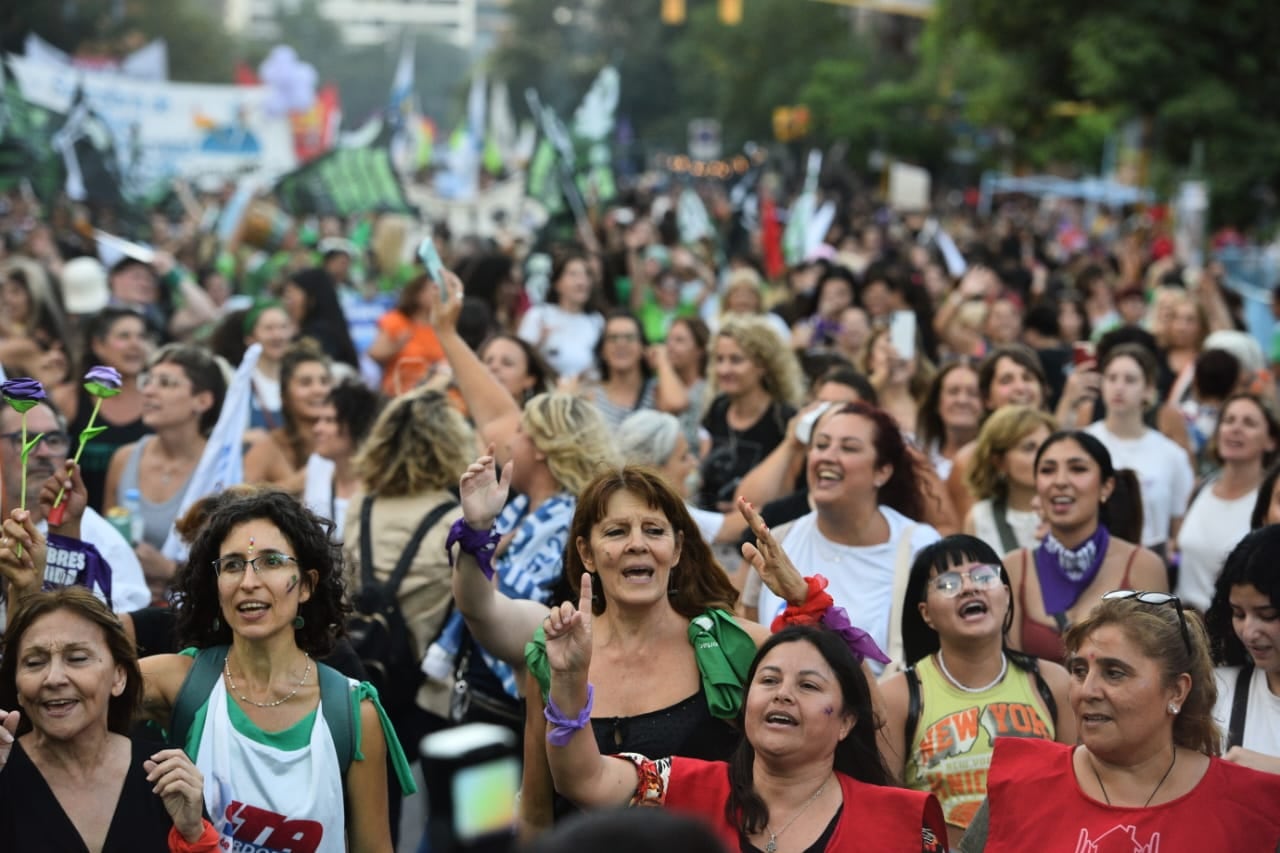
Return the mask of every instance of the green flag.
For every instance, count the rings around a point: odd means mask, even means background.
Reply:
[[[389,152],[384,148],[338,148],[280,178],[275,189],[285,210],[295,215],[312,214],[346,216],[363,213],[386,212],[411,214],[415,212],[406,199],[399,180],[392,167]]]

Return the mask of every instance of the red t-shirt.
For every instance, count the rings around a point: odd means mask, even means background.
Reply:
[[[1049,741],[1019,738],[998,738],[988,776],[989,826],[985,853],[1007,851],[1049,853],[1181,853],[1275,851],[1280,840],[1280,776],[1263,773],[1214,758],[1201,782],[1190,792],[1167,803],[1145,808],[1109,806],[1083,794],[1072,767],[1072,746]]]

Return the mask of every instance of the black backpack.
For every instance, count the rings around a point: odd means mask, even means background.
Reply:
[[[449,511],[457,506],[457,502],[447,501],[432,509],[424,518],[404,548],[391,575],[384,584],[375,580],[371,541],[371,513],[374,496],[369,494],[362,502],[360,544],[361,554],[360,589],[353,602],[353,611],[348,617],[347,624],[350,642],[366,670],[369,682],[377,688],[382,704],[392,720],[403,719],[403,715],[414,707],[417,691],[424,678],[420,668],[421,654],[413,648],[412,639],[398,601],[398,590],[409,571],[426,534]]]

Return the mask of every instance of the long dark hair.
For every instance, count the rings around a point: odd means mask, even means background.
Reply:
[[[232,633],[221,614],[214,560],[219,558],[222,544],[232,529],[246,522],[261,519],[273,524],[288,541],[302,573],[315,571],[317,576],[310,598],[298,607],[305,624],[294,631],[298,647],[317,658],[331,651],[336,637],[345,635],[345,618],[351,607],[346,601],[342,554],[339,545],[331,540],[333,523],[316,515],[287,493],[273,489],[264,489],[217,504],[192,544],[187,563],[180,568],[175,579],[175,587],[183,605],[177,609],[177,631],[183,645],[201,648],[231,644]]]
[[[853,715],[855,722],[848,735],[836,745],[834,760],[834,770],[866,783],[881,786],[891,784],[891,777],[883,761],[877,743],[877,733],[881,723],[873,707],[870,687],[860,665],[840,636],[824,628],[805,626],[793,626],[774,634],[761,646],[750,667],[745,683],[748,695],[760,664],[774,648],[789,642],[808,642],[821,654],[834,673],[843,698],[842,714]],[[754,788],[753,773],[755,750],[745,736],[729,760],[730,795],[725,808],[726,820],[748,835],[761,831],[770,823],[768,807]],[[746,697],[738,717],[739,727],[745,727]]]
[[[331,275],[322,268],[317,267],[298,271],[287,280],[302,290],[306,298],[306,310],[299,327],[299,337],[313,337],[331,357],[355,368],[359,367],[358,357],[350,336],[347,320],[338,298],[336,285]]]
[[[604,350],[608,336],[607,331],[609,322],[615,320],[625,320],[630,322],[634,327],[641,350],[639,361],[639,367],[643,381],[647,382],[653,375],[653,370],[645,355],[649,342],[642,323],[636,315],[627,309],[616,308],[609,311],[606,316],[605,323],[594,351],[594,356],[602,381],[608,381],[610,377],[610,368],[604,357]]]
[[[1251,585],[1268,597],[1272,607],[1280,607],[1280,525],[1269,525],[1250,532],[1231,551],[1216,582],[1212,602],[1206,612],[1205,621],[1215,662],[1225,666],[1238,666],[1250,662],[1250,656],[1235,631],[1229,597],[1233,586]]]
[[[1050,447],[1065,440],[1074,440],[1100,467],[1101,481],[1105,483],[1109,479],[1114,480],[1114,488],[1108,500],[1099,504],[1099,523],[1105,525],[1112,535],[1126,541],[1140,545],[1143,525],[1143,510],[1140,486],[1136,474],[1130,469],[1115,470],[1109,451],[1096,437],[1082,430],[1067,430],[1056,432],[1049,436],[1038,450],[1035,459],[1035,467],[1037,471],[1042,457]]]

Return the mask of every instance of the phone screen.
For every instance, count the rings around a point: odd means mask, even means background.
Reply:
[[[517,818],[517,793],[520,783],[520,763],[514,756],[507,756],[461,768],[453,775],[452,794],[454,810],[454,834],[460,841],[469,842],[487,835],[511,830]]]
[[[442,301],[447,298],[447,291],[443,273],[444,269],[442,261],[432,238],[428,237],[423,239],[418,248],[418,256],[426,268],[428,275],[439,288]]]
[[[889,331],[890,337],[890,342],[901,358],[909,361],[914,356],[916,339],[916,316],[914,312],[908,311],[895,311],[891,316]]]

